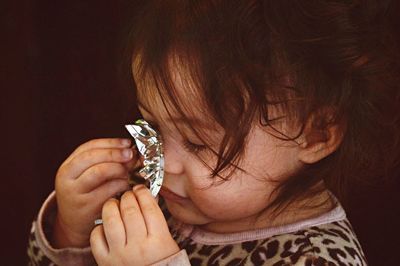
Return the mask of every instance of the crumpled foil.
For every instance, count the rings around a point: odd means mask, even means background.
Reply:
[[[127,129],[134,139],[138,150],[140,154],[144,157],[143,166],[138,172],[139,176],[149,181],[150,185],[150,190],[153,196],[156,197],[162,185],[164,174],[164,158],[161,137],[161,135],[149,125],[149,123],[142,119],[138,119],[133,125],[125,125],[126,129]]]

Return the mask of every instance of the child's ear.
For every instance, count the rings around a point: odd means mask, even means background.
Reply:
[[[306,122],[303,133],[303,140],[300,144],[300,150],[298,155],[300,161],[306,164],[310,164],[315,163],[326,157],[336,151],[343,139],[344,131],[343,123],[337,123],[332,120],[333,115],[332,110],[324,109],[324,110],[310,116]]]

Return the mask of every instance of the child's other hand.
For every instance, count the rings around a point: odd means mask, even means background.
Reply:
[[[159,261],[177,253],[180,249],[170,234],[166,221],[160,208],[148,189],[144,185],[139,185],[134,187],[132,191],[125,192],[121,198],[120,202],[115,199],[110,199],[104,204],[102,212],[103,225],[96,226],[91,233],[90,242],[93,254],[96,260],[99,265],[148,265]]]
[[[136,149],[130,148],[130,140],[127,144],[122,143],[122,139],[114,138],[108,139],[97,139],[86,142],[77,148],[62,164],[58,170],[55,181],[55,185],[57,204],[58,209],[54,227],[53,238],[53,243],[57,248],[68,247],[84,247],[89,245],[90,233],[94,225],[94,220],[100,217],[103,204],[108,199],[123,191],[129,190],[128,179],[129,173],[138,163]],[[124,158],[123,151],[131,151],[130,155]]]

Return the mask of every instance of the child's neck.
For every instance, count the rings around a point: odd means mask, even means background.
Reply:
[[[216,233],[231,233],[251,230],[276,227],[290,224],[319,216],[331,210],[335,207],[335,203],[327,190],[310,199],[307,199],[307,203],[313,206],[319,206],[314,208],[305,208],[304,202],[295,202],[286,208],[273,219],[272,220],[273,214],[268,210],[260,215],[256,215],[235,221],[223,222],[214,222],[200,226],[204,230]]]

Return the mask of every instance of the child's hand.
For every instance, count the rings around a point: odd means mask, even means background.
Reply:
[[[128,191],[123,194],[120,202],[115,199],[111,199],[104,204],[102,214],[103,224],[94,228],[91,234],[90,241],[93,255],[99,265],[147,265],[152,264],[168,257],[176,253],[180,250],[170,233],[166,221],[160,208],[148,189],[142,185],[133,187],[133,191]]]
[[[97,139],[86,142],[77,148],[63,163],[58,170],[56,177],[55,184],[57,204],[58,210],[54,228],[53,239],[54,245],[59,248],[70,246],[71,247],[83,247],[89,245],[90,233],[94,225],[94,220],[100,217],[102,207],[105,201],[119,193],[129,189],[128,181],[129,171],[139,163],[136,157],[137,153],[135,149],[130,148],[130,142],[123,144],[121,139],[115,138],[111,139]],[[132,152],[126,157],[123,156],[123,151],[128,151]]]

